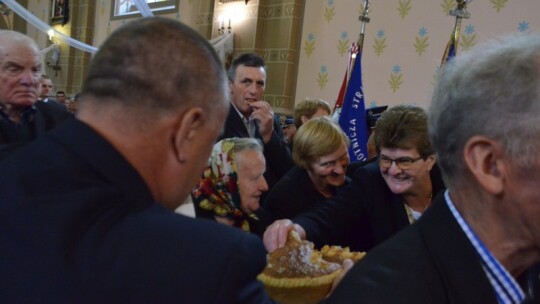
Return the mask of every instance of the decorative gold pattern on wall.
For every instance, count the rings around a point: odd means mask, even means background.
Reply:
[[[375,54],[379,57],[380,57],[387,45],[386,44],[386,40],[385,33],[383,29],[380,29],[377,33],[375,38],[374,40],[373,47]]]
[[[320,90],[321,89],[325,88],[328,81],[328,77],[327,68],[326,66],[321,66],[320,71],[318,74],[317,78],[317,82],[319,86]]]
[[[388,81],[390,88],[394,94],[400,88],[403,83],[403,73],[401,72],[401,68],[399,65],[395,65],[392,69],[392,72]]]
[[[348,37],[348,33],[345,31],[340,34],[340,39],[339,37],[337,47],[339,55],[342,57],[346,54],[347,54],[350,48],[350,44],[351,44]]]
[[[315,37],[312,33],[308,34],[306,39],[304,43],[304,47],[305,55],[308,57],[312,55],[315,49]]]
[[[416,53],[420,56],[424,53],[429,45],[428,41],[429,37],[427,34],[427,30],[425,27],[421,27],[418,32],[418,34],[415,39],[414,46]]]
[[[466,26],[464,31],[463,31],[461,36],[460,39],[459,48],[460,46],[461,51],[465,51],[470,48],[474,46],[476,43],[476,38],[477,36],[475,32],[474,27],[474,26],[470,24]]]
[[[367,23],[362,58],[363,83],[366,103],[366,107],[377,105],[416,104],[427,108],[440,63],[456,19],[447,13],[455,6],[456,0],[394,0],[392,1],[371,1],[369,17],[371,21]],[[363,0],[312,0],[306,1],[301,38],[299,68],[296,90],[296,100],[299,101],[306,97],[326,99],[332,106],[337,97],[347,65],[347,52],[351,43],[356,41],[360,31],[360,22],[358,18],[362,9]],[[468,6],[471,17],[462,21],[461,32],[457,53],[459,54],[484,41],[505,34],[525,33],[540,30],[540,19],[536,16],[540,9],[540,0],[490,0],[488,1],[473,1]]]
[[[323,14],[325,19],[329,24],[331,21],[335,15],[335,11],[334,2],[332,1],[328,1],[328,5],[326,6]]]
[[[409,12],[412,8],[411,4],[411,0],[400,0],[398,4],[398,8],[397,9],[401,18],[404,19],[409,13]]]
[[[248,51],[260,52],[267,59],[269,71],[268,87],[266,97],[275,108],[276,112],[290,111],[296,102],[306,97],[321,98],[334,104],[346,68],[348,47],[357,40],[360,28],[358,17],[362,11],[362,0],[251,0],[246,8],[244,25],[235,30],[235,54]],[[455,5],[455,0],[394,0],[390,1],[372,1],[370,12],[371,23],[366,24],[365,43],[362,56],[364,90],[367,106],[406,103],[420,104],[427,107],[440,61],[455,21],[448,13]],[[473,1],[468,7],[472,18],[463,20],[458,54],[488,39],[504,34],[533,32],[540,30],[540,19],[536,16],[540,8],[540,0],[491,0],[487,1]],[[184,22],[209,39],[216,34],[214,27],[216,20],[214,0],[181,0],[179,12],[166,16]],[[94,34],[90,44],[98,47],[112,31],[130,20],[110,20],[110,2],[106,0],[74,0],[74,3],[84,4],[91,2],[95,5]],[[41,18],[48,19],[49,1],[41,0],[29,0],[28,9]],[[24,24],[30,37],[35,38],[41,48],[47,47],[47,36]],[[61,74],[57,82],[62,89],[68,86],[68,75]],[[62,49],[60,61],[67,65],[68,52]],[[70,24],[61,30],[70,31]],[[74,64],[80,64],[80,59],[74,59]],[[17,19],[13,26],[17,28]]]
[[[506,5],[508,1],[509,0],[491,0],[492,5],[493,3],[493,8],[495,8],[497,12],[500,12]]]
[[[450,10],[456,7],[456,1],[454,0],[444,0],[442,4],[441,5],[442,8],[444,13],[447,15],[449,14]]]

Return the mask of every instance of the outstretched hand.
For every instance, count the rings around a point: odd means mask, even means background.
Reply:
[[[289,232],[292,230],[296,231],[299,235],[301,239],[305,239],[306,234],[304,229],[299,225],[294,223],[288,219],[284,219],[276,221],[269,226],[264,233],[263,237],[263,241],[266,248],[268,252],[272,252],[275,250],[284,246],[287,240]]]

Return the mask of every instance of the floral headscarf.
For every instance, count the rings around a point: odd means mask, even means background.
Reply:
[[[204,210],[212,212],[217,216],[226,217],[234,221],[234,226],[238,227],[245,231],[250,232],[250,226],[247,218],[258,220],[255,214],[251,213],[247,214],[240,209],[241,200],[238,187],[237,179],[236,154],[234,151],[234,138],[222,140],[214,145],[212,152],[208,161],[208,167],[204,170],[203,175],[199,183],[192,191],[193,200],[194,204]]]

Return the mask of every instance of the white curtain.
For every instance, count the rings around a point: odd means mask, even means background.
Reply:
[[[68,45],[86,52],[93,53],[97,52],[98,48],[81,42],[55,30],[49,25],[32,14],[14,0],[2,0],[4,4],[10,8],[14,12],[42,32],[47,34],[50,30],[54,31],[54,36],[64,43]],[[234,47],[233,43],[234,33],[227,33],[209,41],[213,46],[223,62],[227,56],[232,53]],[[145,0],[133,0],[139,10],[144,17],[154,16]],[[42,56],[52,50],[58,50],[58,45],[52,45],[40,51]]]
[[[216,51],[220,59],[224,62],[228,55],[232,53],[234,49],[234,33],[226,33],[209,41]]]
[[[49,25],[32,14],[14,0],[2,0],[4,4],[29,23],[41,31],[47,34],[50,30],[54,31],[55,38],[57,38],[63,42],[71,46],[89,53],[93,53],[97,52],[97,48],[93,46],[83,43],[68,36],[62,33],[56,31]]]
[[[139,11],[143,17],[152,17],[153,15],[153,13],[147,3],[146,0],[133,0],[134,3]]]

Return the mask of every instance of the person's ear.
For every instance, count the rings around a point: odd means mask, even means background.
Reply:
[[[174,153],[178,162],[181,163],[189,162],[190,152],[197,147],[195,143],[199,140],[201,136],[205,136],[204,131],[204,112],[202,108],[197,107],[191,108],[179,115],[172,138]]]
[[[436,161],[436,157],[435,154],[431,154],[433,155],[429,155],[425,160],[425,163],[426,161],[428,167],[427,171],[431,171]]]
[[[307,123],[305,122],[309,121],[309,118],[304,115],[302,115],[301,118],[302,124]]]
[[[232,80],[229,80],[228,83],[229,88],[229,92],[232,96],[234,85],[234,84]]]
[[[504,187],[504,181],[506,173],[506,169],[502,151],[499,145],[494,141],[483,136],[474,136],[469,139],[465,145],[463,153],[465,162],[471,173],[481,187],[492,194],[498,194],[502,192]]]

